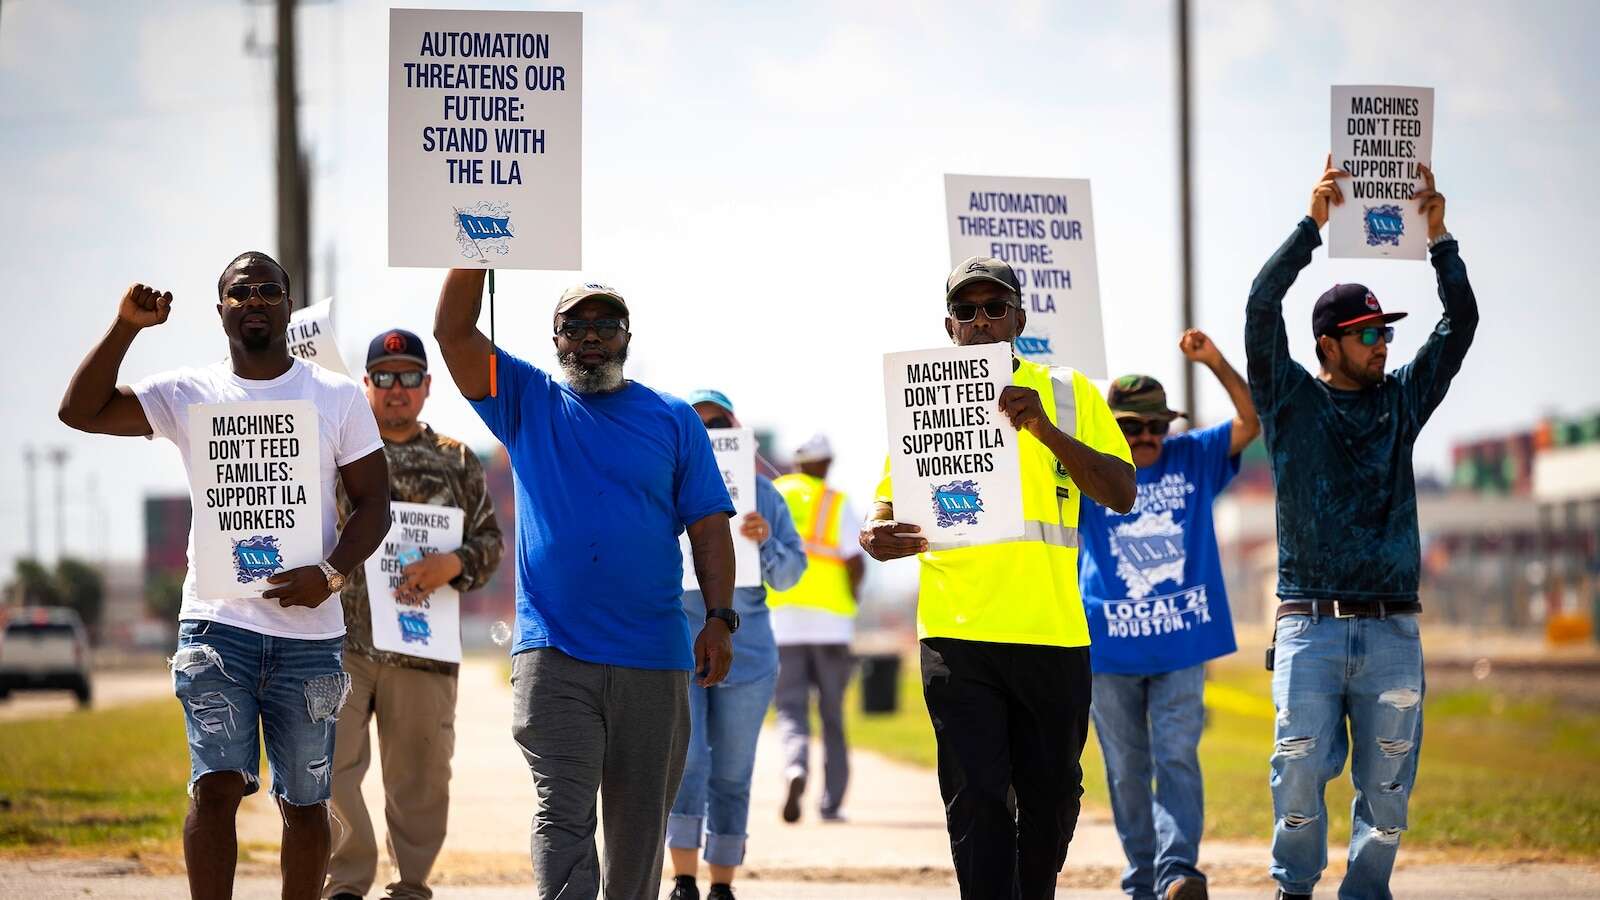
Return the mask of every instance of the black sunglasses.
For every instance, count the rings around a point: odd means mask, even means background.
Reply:
[[[969,323],[976,319],[978,308],[982,308],[986,317],[991,320],[997,320],[1005,318],[1009,310],[1016,305],[1011,302],[1004,300],[995,300],[983,304],[965,303],[952,303],[947,305],[947,311],[952,319],[961,323]]]
[[[580,341],[591,329],[602,341],[612,339],[620,332],[625,330],[626,322],[621,319],[611,318],[607,319],[583,320],[576,319],[564,321],[555,331],[569,341]]]
[[[262,283],[237,283],[227,288],[224,294],[224,302],[231,307],[242,307],[254,295],[270,306],[275,306],[282,302],[287,292],[283,285],[275,282],[264,282]]]
[[[1162,419],[1149,419],[1123,418],[1118,420],[1118,424],[1125,437],[1134,437],[1146,433],[1155,436],[1159,436],[1167,434],[1170,428],[1170,421]]]
[[[388,389],[394,386],[397,380],[402,387],[412,389],[420,387],[426,374],[423,370],[409,370],[401,372],[385,371],[369,372],[368,376],[375,387],[382,389]]]
[[[1391,326],[1369,326],[1344,332],[1344,336],[1356,337],[1363,346],[1373,346],[1379,342],[1380,336],[1385,345],[1393,342],[1396,330]]]
[[[726,416],[717,416],[703,422],[707,429],[725,429],[732,428],[733,424],[730,418]]]

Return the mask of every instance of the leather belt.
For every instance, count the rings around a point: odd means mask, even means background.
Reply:
[[[1389,615],[1414,614],[1421,613],[1421,603],[1415,600],[1395,601],[1384,601],[1378,600],[1360,601],[1317,600],[1313,601],[1283,601],[1279,603],[1275,618],[1291,615],[1316,615],[1337,618],[1353,618],[1360,617],[1383,618]]]

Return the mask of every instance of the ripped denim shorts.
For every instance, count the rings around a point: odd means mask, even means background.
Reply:
[[[199,777],[216,772],[240,772],[246,783],[246,795],[259,788],[259,750],[264,739],[272,778],[272,793],[286,803],[304,806],[327,802],[330,794],[336,716],[350,690],[350,676],[342,670],[342,639],[302,640],[272,636],[217,622],[188,620],[180,623],[178,648],[172,660],[174,691],[184,710],[191,761],[190,796]]]

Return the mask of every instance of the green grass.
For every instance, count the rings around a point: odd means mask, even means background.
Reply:
[[[1600,715],[1564,710],[1545,697],[1505,698],[1484,691],[1432,692],[1426,700],[1425,735],[1406,842],[1408,848],[1442,850],[1501,858],[1524,857],[1600,860]],[[1206,792],[1207,836],[1218,838],[1268,841],[1273,813],[1268,782],[1273,729],[1269,671],[1232,661],[1212,668],[1208,702],[1208,725],[1199,748]],[[921,766],[934,766],[935,751],[914,659],[902,677],[899,712],[886,716],[864,716],[852,687],[848,726],[852,744]],[[1351,793],[1347,768],[1326,790],[1331,833],[1338,842],[1348,836]],[[1092,734],[1083,755],[1086,806],[1108,809],[1104,764]]]
[[[0,850],[168,843],[179,835],[187,803],[185,791],[189,768],[180,706],[168,699],[111,709],[79,712],[56,718],[0,723]]]

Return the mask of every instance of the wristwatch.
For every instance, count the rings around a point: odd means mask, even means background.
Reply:
[[[334,593],[341,591],[346,582],[346,577],[333,567],[330,562],[324,560],[318,564],[318,568],[323,572],[329,592]]]
[[[1445,231],[1438,236],[1429,240],[1427,246],[1429,250],[1442,242],[1456,240],[1450,232]]]
[[[707,622],[713,619],[719,619],[723,621],[731,634],[737,632],[740,626],[740,618],[736,610],[729,608],[720,608],[707,611]]]

